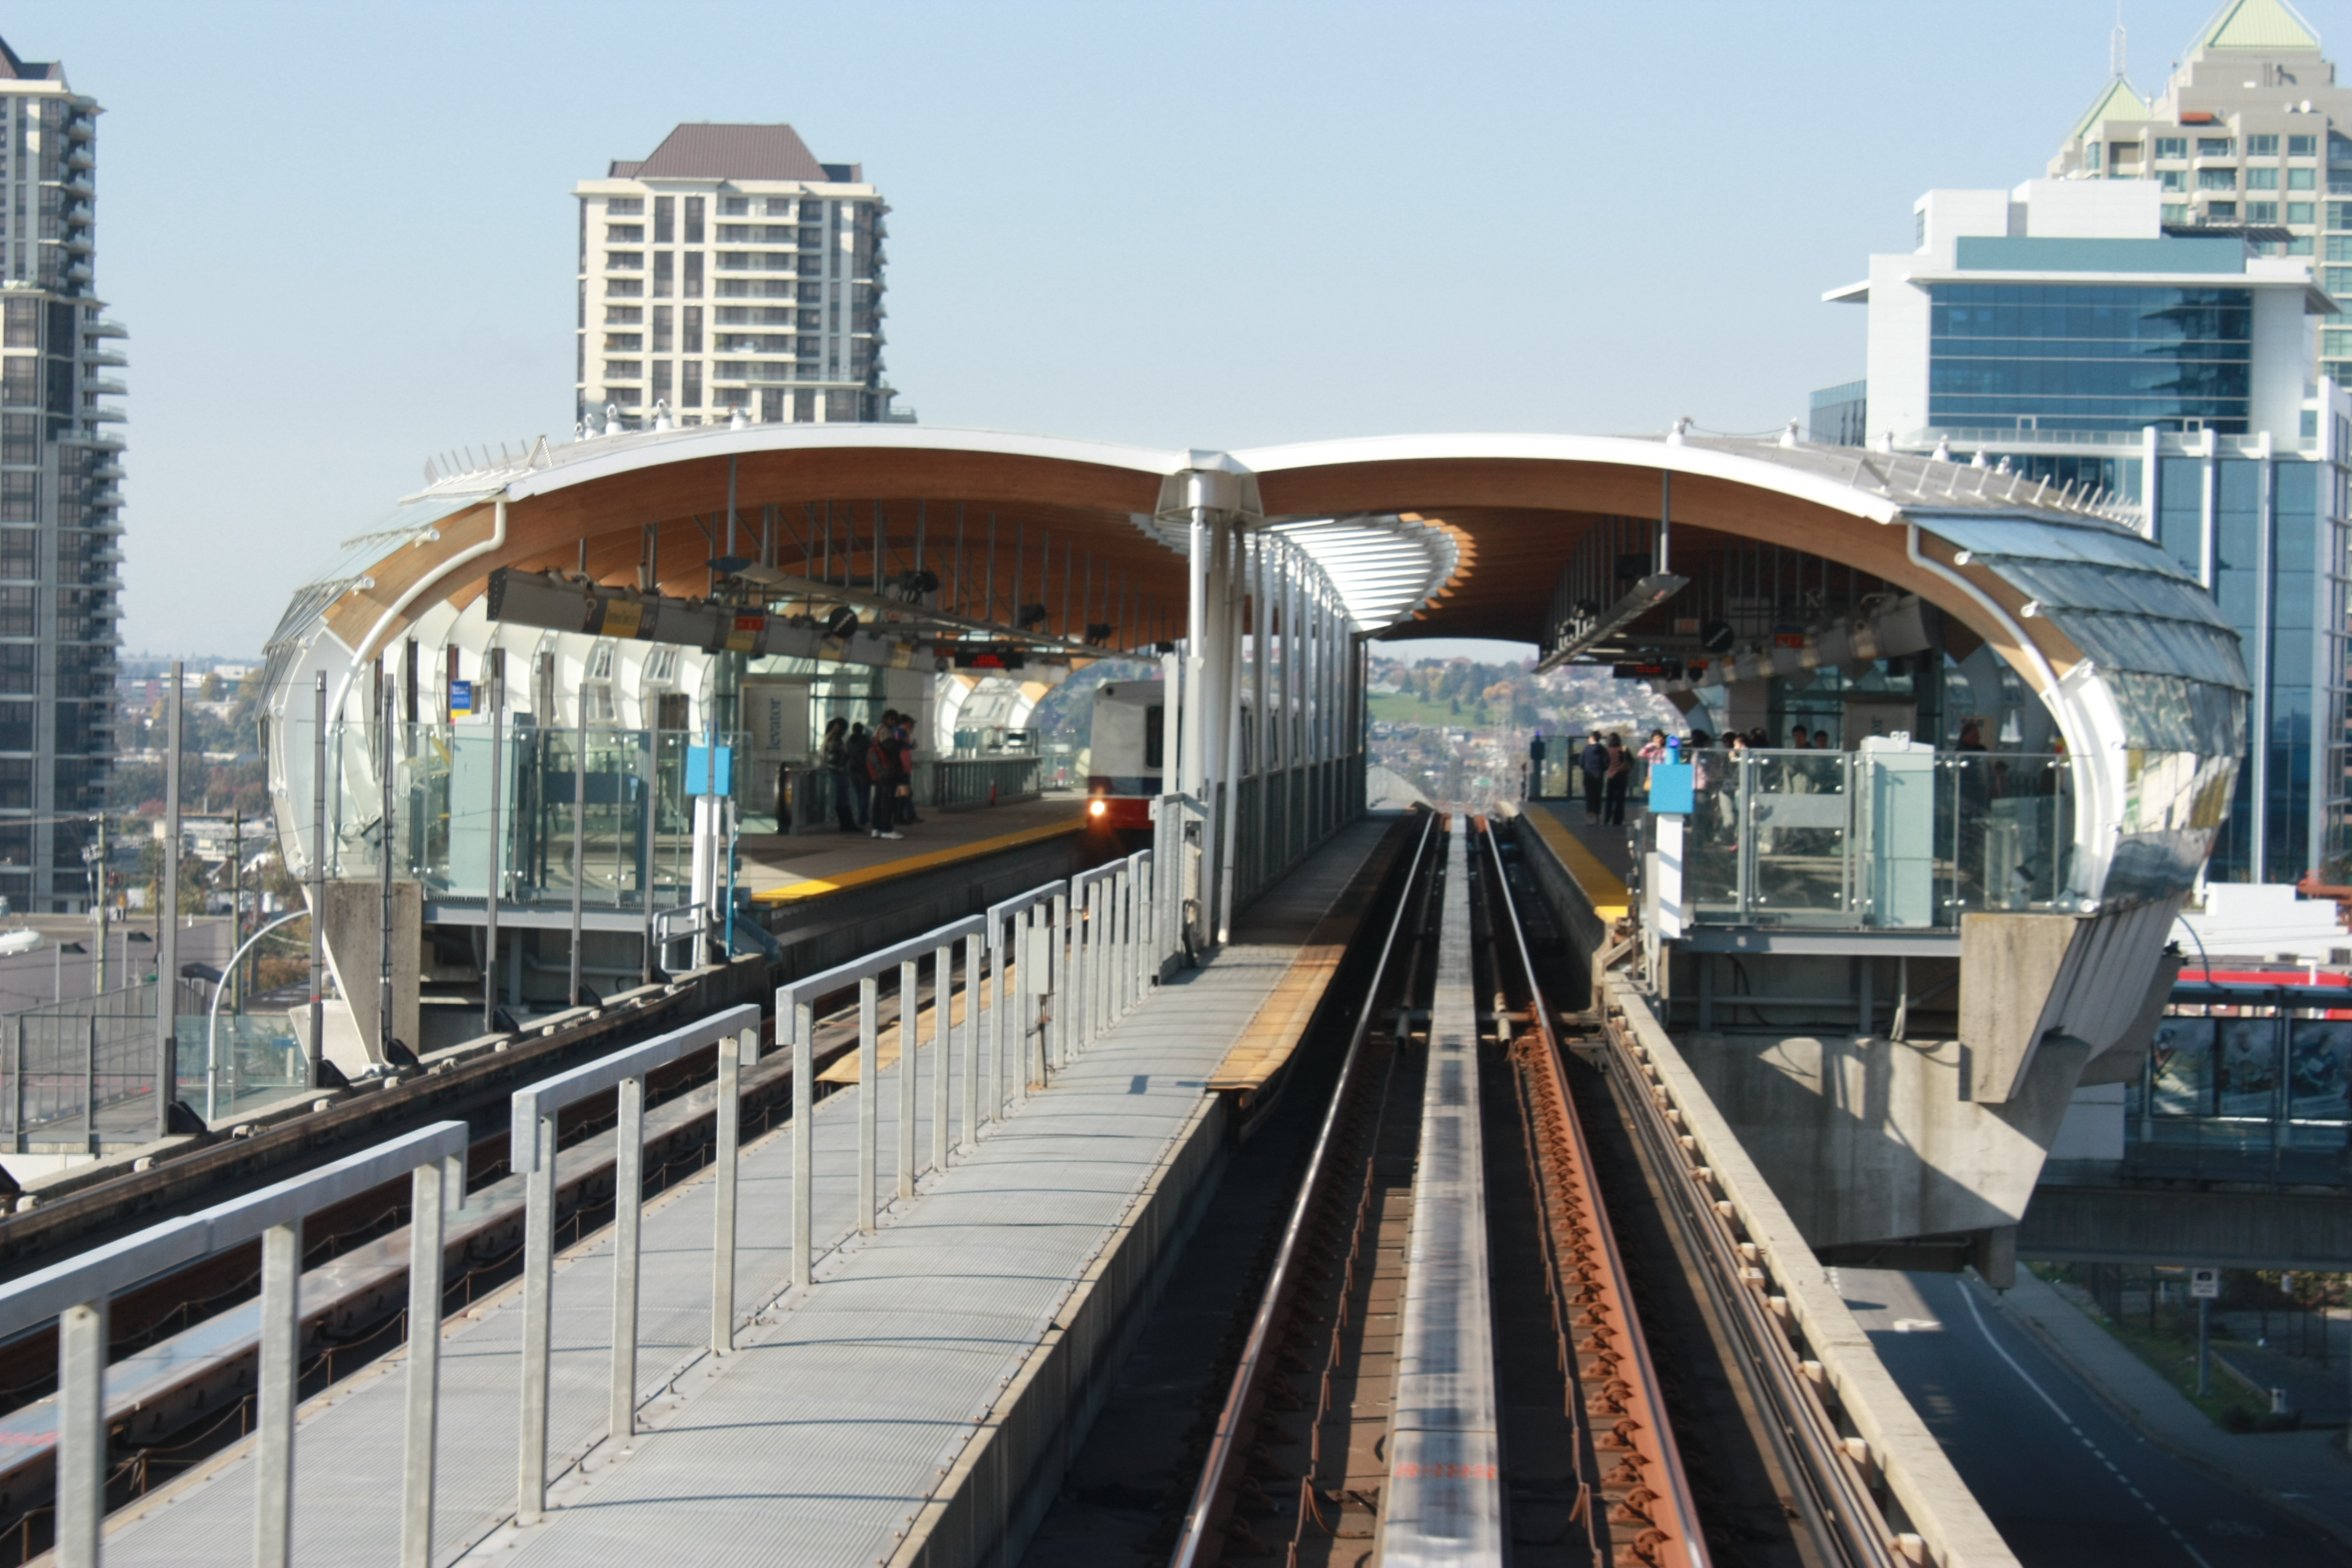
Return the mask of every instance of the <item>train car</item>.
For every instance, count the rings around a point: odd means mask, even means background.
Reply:
[[[1110,681],[1096,688],[1090,735],[1090,763],[1087,784],[1089,826],[1122,830],[1149,829],[1152,802],[1162,793],[1165,736],[1164,684],[1156,680]]]

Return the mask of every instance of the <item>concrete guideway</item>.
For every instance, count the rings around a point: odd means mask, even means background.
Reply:
[[[609,1232],[566,1254],[555,1277],[550,1468],[560,1476],[548,1524],[512,1528],[521,1314],[514,1289],[477,1306],[444,1330],[437,1563],[522,1551],[562,1560],[722,1558],[756,1542],[770,1556],[788,1516],[797,1561],[836,1562],[885,1554],[950,1476],[976,1432],[1002,1447],[1013,1434],[990,1423],[1037,1381],[1040,1353],[1069,1341],[1070,1314],[1104,1286],[1129,1237],[1141,1236],[1116,1285],[1141,1292],[1216,1155],[1227,1101],[1202,1093],[1207,1075],[1252,1028],[1298,953],[1289,944],[1231,947],[1156,992],[947,1171],[928,1175],[916,1203],[894,1205],[876,1236],[854,1242],[857,1092],[846,1089],[814,1110],[817,1235],[831,1241],[811,1292],[789,1294],[790,1139],[771,1134],[744,1149],[738,1201],[738,1352],[709,1355],[711,1180],[687,1182],[645,1207],[637,1384],[642,1430],[620,1457],[606,1450],[613,1255]],[[398,1450],[403,1357],[309,1405],[298,1445],[294,1555],[310,1563],[379,1562],[398,1537],[397,1497],[381,1484],[384,1457]],[[242,1559],[253,1513],[248,1444],[118,1517],[106,1542],[110,1563],[186,1563],[194,1542]],[[1298,902],[1310,930],[1380,842],[1380,824],[1347,830],[1260,906]],[[919,1052],[917,1151],[932,1145],[929,1067]],[[896,1163],[897,1117],[877,1118],[885,1169]],[[1051,1484],[1066,1435],[1032,1450]],[[1086,1348],[1115,1360],[1117,1312]],[[898,1093],[895,1064],[873,1086],[887,1104]],[[740,1511],[714,1510],[713,1495],[743,1500]],[[1082,1430],[1085,1408],[1055,1420]]]

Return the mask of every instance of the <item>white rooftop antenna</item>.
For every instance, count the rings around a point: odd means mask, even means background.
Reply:
[[[2124,24],[2121,0],[2117,1],[2116,26],[2111,35],[2111,72],[2115,79],[2122,80],[2126,79],[2126,31]]]

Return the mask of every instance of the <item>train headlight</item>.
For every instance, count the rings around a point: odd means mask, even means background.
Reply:
[[[1107,815],[1107,802],[1100,798],[1095,798],[1088,803],[1088,814],[1091,817],[1101,818]]]

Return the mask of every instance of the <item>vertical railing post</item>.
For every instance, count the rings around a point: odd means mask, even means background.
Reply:
[[[105,1499],[108,1452],[103,1386],[109,1340],[109,1301],[104,1296],[66,1308],[58,1321],[58,1453],[56,1462],[56,1558],[61,1568],[98,1568]]]
[[[896,1157],[898,1173],[897,1194],[900,1202],[913,1199],[916,1170],[918,1033],[919,1008],[919,973],[918,962],[905,962],[900,966],[898,1031],[899,1044],[898,1113]]]
[[[254,1561],[257,1568],[284,1568],[290,1559],[299,1320],[300,1221],[270,1226],[263,1234],[257,1356],[258,1360]]]
[[[84,1051],[83,1143],[88,1152],[94,1154],[100,1152],[99,1140],[95,1125],[95,1083],[97,1058],[97,1021],[93,1016],[83,1020]],[[163,1005],[176,1008],[176,986],[171,986],[171,999]]]
[[[860,981],[859,1039],[859,1105],[858,1232],[868,1235],[875,1233],[878,1127],[878,986],[877,978],[868,974]]]
[[[734,1310],[739,1182],[738,1153],[740,1140],[740,1074],[747,1059],[756,1060],[758,1035],[748,1029],[739,1034],[723,1035],[717,1043],[718,1078],[717,1081],[712,1317],[713,1353],[729,1354],[734,1351]]]
[[[1071,973],[1076,953],[1075,913],[1071,894],[1066,889],[1054,895],[1052,910],[1052,978],[1061,982],[1052,1010],[1051,1048],[1046,1064],[1048,1070],[1066,1069],[1071,1055],[1074,1005],[1076,994],[1076,976]]]
[[[616,1086],[614,1271],[611,1396],[608,1429],[615,1452],[633,1438],[636,1388],[637,1327],[641,1271],[641,1213],[643,1180],[645,1079],[632,1076]]]
[[[972,932],[964,938],[964,994],[962,1124],[966,1142],[975,1148],[979,1139],[980,1119],[980,1019],[983,998],[982,966],[983,942],[980,933]]]
[[[791,1019],[793,1057],[792,1090],[793,1212],[793,1275],[795,1287],[805,1289],[813,1284],[813,1208],[814,1116],[814,1000],[795,998]]]
[[[1005,1016],[1011,998],[1003,919],[992,915],[986,941],[988,969],[985,984],[988,1000],[989,1066],[989,1120],[1002,1122],[1009,1099],[1005,1068],[1006,1032]]]
[[[433,1557],[439,1351],[441,1335],[446,1210],[462,1200],[463,1181],[439,1162],[428,1161],[413,1172],[407,1365],[405,1371],[401,1568],[431,1568]]]
[[[28,1101],[25,1079],[26,1057],[25,1038],[25,1016],[20,1014],[16,1017],[13,1042],[13,1062],[11,1100],[11,1127],[14,1152],[26,1152],[26,1112]]]
[[[933,1169],[945,1171],[950,1152],[952,1019],[953,945],[951,942],[936,948],[933,959],[933,1011],[932,1043],[934,1054],[930,1070]]]
[[[1073,889],[1069,937],[1072,975],[1069,994],[1071,1026],[1064,1037],[1065,1053],[1062,1065],[1066,1067],[1090,1045],[1093,1037],[1092,995],[1094,988],[1093,961],[1096,955],[1098,929],[1096,920],[1098,882],[1089,882],[1082,890]]]
[[[545,1506],[551,1340],[551,1305],[556,1116],[537,1115],[532,1149],[514,1152],[518,1163],[527,1161],[524,1252],[524,1307],[518,1525],[539,1524]]]

